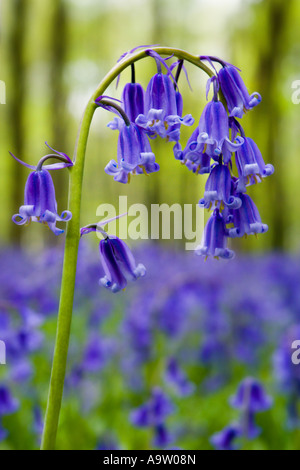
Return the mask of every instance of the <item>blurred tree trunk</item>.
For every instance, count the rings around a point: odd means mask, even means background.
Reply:
[[[264,6],[267,10],[267,27],[269,32],[268,43],[260,46],[261,51],[259,56],[258,69],[257,75],[260,77],[261,88],[261,92],[264,102],[269,104],[265,109],[265,115],[261,116],[262,122],[268,123],[265,127],[266,137],[266,147],[268,150],[269,161],[275,166],[276,171],[275,176],[270,187],[270,217],[273,216],[272,245],[272,249],[283,249],[285,244],[285,233],[287,226],[285,219],[287,205],[285,199],[283,168],[284,163],[283,152],[284,152],[283,145],[280,139],[281,127],[281,109],[279,97],[281,94],[282,83],[280,83],[279,71],[288,47],[286,35],[289,23],[290,14],[294,5],[294,0],[283,2],[280,0],[265,0]]]
[[[60,0],[51,0],[52,16],[50,35],[50,104],[52,135],[51,140],[49,144],[56,149],[65,153],[69,152],[67,145],[67,114],[66,109],[67,93],[64,84],[64,70],[68,46],[67,21],[67,13],[64,1]],[[59,206],[66,207],[67,191],[67,172],[57,172],[53,175],[55,179],[56,193]]]
[[[28,0],[10,0],[9,4],[11,21],[8,33],[8,43],[10,62],[10,92],[7,100],[10,126],[13,152],[20,158],[24,158],[24,103],[26,80],[26,64],[24,56],[26,32],[27,25],[26,22],[26,17],[28,5]],[[23,180],[24,182],[24,166],[17,164],[11,165],[11,203],[10,214],[15,213],[17,208],[22,204],[24,193]],[[10,241],[15,244],[20,244],[22,231],[14,224],[10,224]]]

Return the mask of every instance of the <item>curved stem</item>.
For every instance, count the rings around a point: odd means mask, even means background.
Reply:
[[[71,166],[71,163],[65,157],[54,154],[50,154],[41,158],[37,165],[36,170],[37,171],[41,171],[43,164],[49,159],[54,159],[58,160],[67,164],[69,163],[69,166]]]
[[[147,52],[150,48],[128,55],[114,66],[101,82],[91,98],[85,110],[80,126],[74,154],[75,165],[70,168],[70,178],[68,210],[72,212],[72,218],[67,226],[60,298],[56,338],[47,406],[41,446],[41,450],[50,450],[55,448],[56,437],[60,411],[64,385],[70,333],[74,295],[78,248],[80,237],[80,214],[85,156],[90,126],[96,107],[95,101],[98,96],[103,95],[108,86],[122,71],[135,62],[149,56]],[[210,76],[215,74],[204,64],[200,60],[198,56],[194,56],[182,50],[165,47],[154,47],[150,49],[162,55],[173,55],[179,59],[190,62],[204,71]]]
[[[121,106],[117,105],[116,103],[111,100],[105,99],[100,99],[102,100],[97,101],[97,102],[100,107],[103,106],[104,109],[111,107],[115,109],[120,114],[123,119],[126,126],[130,126],[130,120]]]

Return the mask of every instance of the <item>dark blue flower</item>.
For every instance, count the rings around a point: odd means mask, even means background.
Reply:
[[[130,249],[122,240],[115,236],[108,236],[106,232],[101,227],[95,224],[84,227],[80,229],[81,236],[82,236],[91,232],[100,232],[104,238],[99,244],[101,262],[105,275],[99,282],[102,285],[113,292],[117,292],[126,288],[128,280],[135,280],[146,275],[146,270],[143,264],[136,265],[134,257]],[[106,221],[104,225],[122,216],[127,214],[122,214],[122,215]]]
[[[0,385],[0,417],[5,415],[9,415],[14,413],[18,410],[19,406],[19,404],[18,400],[13,397],[8,387],[4,385]]]
[[[239,177],[237,189],[238,192],[246,192],[246,186],[259,182],[261,179],[273,174],[274,173],[274,169],[273,165],[269,164],[265,164],[262,155],[255,142],[250,138],[245,138],[243,143],[241,147],[237,150],[236,155],[236,161],[238,172]]]
[[[127,126],[120,118],[116,118],[109,125],[110,128],[119,130],[120,132],[118,142],[117,158],[118,164],[115,160],[111,160],[105,168],[106,173],[114,176],[114,180],[123,183],[129,183],[131,175],[155,172],[159,170],[159,166],[155,161],[155,156],[151,149],[151,147],[147,137],[142,130],[138,128],[135,124],[131,123]]]
[[[1,422],[0,423],[0,443],[5,440],[8,434],[8,431],[7,433],[6,429],[3,428]]]
[[[260,215],[258,210],[256,206],[250,197],[246,194],[241,193],[237,195],[242,202],[242,206],[237,209],[229,211],[231,215],[230,219],[227,221],[233,223],[234,227],[229,229],[229,237],[235,238],[236,237],[241,237],[245,235],[253,234],[264,233],[268,231],[268,225],[262,223]]]
[[[85,350],[82,365],[84,371],[91,372],[99,372],[105,365],[107,361],[111,356],[114,350],[114,346],[113,341],[109,338],[99,338],[99,335],[92,335],[89,339],[86,346]]]
[[[138,427],[154,427],[162,425],[167,417],[174,411],[174,407],[172,403],[162,390],[159,388],[153,388],[151,399],[143,405],[142,405],[131,413],[130,419],[133,424]]]
[[[20,207],[19,214],[15,214],[11,219],[18,225],[28,224],[31,220],[37,222],[45,224],[52,230],[55,235],[59,235],[65,231],[56,227],[56,221],[63,221],[67,222],[71,219],[72,215],[69,211],[65,211],[59,216],[57,212],[57,203],[55,197],[55,191],[53,182],[49,170],[41,169],[30,174],[27,180],[25,188],[24,205]]]
[[[199,201],[199,205],[209,209],[213,207],[217,207],[221,209],[225,206],[235,209],[241,206],[241,199],[232,194],[233,185],[233,181],[229,170],[226,165],[217,164],[213,168],[207,180],[204,194],[204,198]]]
[[[160,424],[156,426],[155,426],[154,430],[153,445],[156,447],[163,448],[166,446],[170,445],[173,441],[173,437],[164,424]]]
[[[244,437],[249,440],[253,440],[257,438],[261,433],[261,428],[256,425],[255,420],[255,413],[247,410],[246,410],[242,412],[241,421],[241,429]]]
[[[210,441],[216,450],[237,450],[237,447],[234,441],[241,436],[241,431],[239,425],[235,424],[231,424],[223,429],[223,430],[215,434],[211,437]]]
[[[240,138],[238,142],[232,142],[229,138],[229,125],[228,116],[226,110],[221,102],[213,100],[206,105],[200,119],[197,133],[193,135],[198,138],[196,141],[198,145],[197,151],[205,153],[214,159],[218,161],[221,154],[222,154],[224,163],[228,163],[230,161],[232,152],[234,152],[242,145],[243,139]],[[192,141],[188,144],[191,145]]]
[[[195,388],[194,384],[190,382],[187,378],[185,374],[179,366],[175,358],[171,358],[168,362],[165,374],[165,378],[168,383],[175,388],[179,396],[188,396],[192,394]]]
[[[213,214],[208,221],[205,228],[202,242],[196,249],[196,254],[205,256],[206,257],[211,256],[217,258],[232,259],[234,256],[234,252],[228,249],[227,246],[228,232],[226,228],[224,220],[218,209],[216,209]]]
[[[157,135],[170,141],[178,142],[180,135],[180,126],[183,124],[188,126],[193,125],[194,121],[191,115],[182,116],[182,98],[179,92],[175,90],[173,82],[168,74],[157,73],[153,76],[148,85],[145,96],[145,112],[137,117],[136,124],[146,130],[150,137],[156,137]]]
[[[218,79],[224,96],[226,100],[230,116],[241,118],[246,111],[251,109],[261,102],[261,97],[257,91],[250,95],[238,71],[234,66],[229,65],[224,67],[219,71],[218,75]]]
[[[210,173],[210,167],[211,157],[203,152],[203,146],[199,146],[197,140],[199,133],[199,128],[197,127],[192,134],[188,141],[184,150],[182,151],[180,143],[176,143],[173,149],[174,154],[175,158],[183,162],[189,169],[195,173],[200,174]]]
[[[265,411],[271,408],[273,401],[271,397],[267,395],[261,383],[257,380],[250,377],[243,380],[240,384],[238,389],[237,394],[230,399],[230,403],[234,408],[242,410],[247,410],[252,413],[256,413]]]
[[[17,361],[17,362],[12,364],[9,375],[10,379],[17,383],[20,383],[28,381],[33,375],[33,367],[30,361],[26,359],[22,359]]]
[[[140,264],[136,265],[132,252],[126,244],[116,236],[109,236],[109,237],[100,241],[100,251],[101,261],[105,274],[105,276],[100,280],[100,284],[109,289],[114,293],[126,288],[128,280],[135,280],[145,275],[146,271],[144,265]]]
[[[124,110],[130,121],[134,123],[136,118],[140,115],[144,113],[144,90],[142,86],[138,83],[129,83],[124,86],[122,97],[122,101],[124,108]]]
[[[65,211],[59,216],[57,212],[57,203],[55,197],[55,191],[53,182],[50,174],[48,170],[55,170],[73,166],[71,159],[65,154],[52,149],[46,142],[46,145],[55,153],[44,156],[39,162],[37,166],[30,165],[22,161],[10,153],[15,160],[34,171],[29,176],[25,185],[24,204],[19,210],[19,214],[15,214],[11,219],[18,225],[28,224],[31,220],[48,225],[56,236],[64,232],[56,227],[56,221],[68,221],[71,219],[72,215],[69,211]],[[49,159],[55,159],[61,162],[44,166],[44,163]]]

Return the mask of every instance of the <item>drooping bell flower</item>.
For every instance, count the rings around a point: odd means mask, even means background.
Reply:
[[[0,443],[5,440],[8,434],[8,431],[7,433],[6,429],[3,428],[1,422],[0,423]]]
[[[120,121],[118,123],[120,133],[119,134],[117,154],[117,163],[114,159],[110,161],[105,168],[105,172],[110,175],[114,176],[114,180],[123,183],[129,183],[131,175],[143,174],[150,174],[159,170],[159,166],[157,162],[155,162],[155,156],[151,149],[151,147],[147,137],[139,127],[131,122],[128,126]],[[114,122],[117,123],[116,119]]]
[[[174,438],[172,434],[173,433],[170,433],[165,424],[160,424],[156,426],[155,425],[153,440],[152,439],[153,446],[164,449],[173,442]]]
[[[144,113],[139,115],[136,120],[136,124],[146,130],[149,136],[153,138],[159,136],[170,141],[178,142],[180,137],[180,126],[183,124],[187,126],[193,125],[194,120],[190,114],[182,117],[183,108],[181,95],[174,85],[169,73],[164,75],[161,71],[161,67],[158,66],[158,73],[153,76],[148,84],[145,96],[145,109]]]
[[[225,222],[223,218],[218,209],[215,209],[212,215],[209,219],[204,230],[202,242],[196,249],[196,254],[205,256],[206,257],[211,256],[215,258],[232,259],[235,253],[227,248],[228,234],[228,230],[226,229]]]
[[[227,166],[220,164],[216,164],[213,168],[207,180],[205,188],[204,197],[199,202],[200,206],[209,209],[213,206],[217,207],[221,209],[225,206],[235,209],[241,206],[241,202],[240,198],[235,196],[232,191],[233,181],[229,170]]]
[[[261,102],[261,97],[259,93],[255,92],[250,95],[236,67],[230,65],[226,65],[219,71],[218,75],[218,79],[229,110],[230,116],[241,118],[246,111],[250,110]]]
[[[231,216],[232,214],[231,221],[235,227],[229,229],[229,237],[235,238],[236,237],[241,237],[245,235],[253,234],[264,233],[268,231],[268,225],[262,223],[260,215],[258,210],[256,206],[250,197],[246,194],[239,193],[238,196],[242,203],[240,207],[234,210],[230,210]]]
[[[232,152],[234,152],[243,144],[243,139],[241,138],[236,142],[232,142],[229,137],[229,125],[228,116],[225,108],[221,102],[216,99],[214,99],[206,105],[199,121],[197,141],[199,145],[198,151],[204,152],[217,161],[222,153],[224,163],[228,163],[230,161]]]
[[[105,166],[105,172],[110,175],[114,176],[114,180],[123,183],[129,183],[131,175],[143,174],[149,174],[159,170],[159,166],[155,161],[155,156],[151,149],[149,141],[142,129],[132,122],[124,111],[120,106],[100,95],[95,102],[98,106],[111,111],[117,112],[120,117],[116,117],[107,125],[113,130],[119,130],[118,146],[117,153],[117,162],[113,159]]]
[[[230,401],[231,406],[236,409],[243,410],[247,409],[249,412],[256,413],[266,411],[272,407],[273,401],[271,397],[267,395],[261,383],[257,380],[251,377],[248,377],[241,382],[238,389],[236,395],[231,398]]]
[[[122,97],[122,101],[124,110],[130,121],[134,123],[136,118],[140,115],[144,113],[144,90],[142,86],[138,83],[129,83],[124,86]]]
[[[246,186],[254,184],[261,181],[261,179],[271,175],[274,173],[274,169],[273,165],[269,164],[265,164],[263,158],[259,149],[255,142],[250,138],[244,138],[244,142],[239,148],[236,153],[236,163],[238,171],[239,178],[237,190],[240,192],[246,192]]]
[[[137,280],[139,277],[143,277],[146,273],[146,267],[142,264],[136,265],[134,257],[130,249],[122,240],[115,236],[109,235],[96,225],[89,225],[81,229],[81,236],[88,233],[99,231],[105,237],[100,242],[99,246],[101,263],[105,274],[105,276],[99,280],[99,284],[105,287],[115,293],[126,288],[128,282]]]
[[[174,357],[171,357],[168,361],[165,374],[165,378],[166,382],[172,386],[175,390],[178,395],[179,396],[183,397],[191,395],[195,391],[195,387],[193,383],[189,381],[184,372],[180,367],[178,363]]]
[[[4,385],[0,385],[0,417],[7,415],[13,414],[14,413],[18,410],[19,406],[19,404],[18,400],[13,397],[8,387]]]
[[[249,440],[254,439],[260,434],[261,430],[260,428],[256,426],[255,419],[255,414],[261,412],[267,411],[272,407],[273,399],[267,395],[261,383],[254,378],[248,377],[241,382],[235,396],[230,399],[230,403],[232,407],[241,411],[240,421],[240,425],[243,436]]]
[[[236,445],[235,440],[240,437],[242,433],[238,424],[231,424],[223,429],[223,430],[213,435],[210,440],[211,443],[216,450],[227,451],[238,450]]]
[[[197,127],[192,134],[189,139],[183,151],[179,142],[175,144],[173,150],[175,158],[179,160],[187,166],[187,168],[195,173],[200,174],[210,173],[211,165],[210,167],[211,157],[203,152],[203,147],[198,144],[197,140],[199,133],[199,128]]]
[[[72,166],[73,164],[70,158],[65,154],[56,151],[52,149],[56,154],[47,155],[41,159],[36,167],[26,164],[11,154],[17,161],[34,171],[30,174],[25,185],[24,204],[20,207],[19,212],[12,217],[13,222],[19,225],[27,224],[31,221],[42,223],[47,225],[56,236],[65,231],[56,227],[56,221],[62,221],[66,222],[71,219],[72,215],[69,211],[63,211],[60,216],[57,211],[57,204],[55,196],[55,190],[51,175],[48,170],[56,170]],[[51,158],[57,159],[63,162],[49,165],[44,165],[44,161]]]
[[[149,401],[145,403],[136,409],[131,413],[130,420],[135,426],[140,427],[145,427],[158,426],[163,424],[168,416],[174,412],[174,406],[168,397],[160,388],[157,387],[152,390],[152,395]]]

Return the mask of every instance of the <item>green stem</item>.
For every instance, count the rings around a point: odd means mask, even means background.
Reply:
[[[67,224],[64,258],[56,338],[48,398],[41,448],[43,450],[53,450],[55,446],[59,417],[62,399],[68,351],[72,314],[79,240],[80,240],[80,214],[85,156],[90,127],[96,107],[95,100],[98,96],[103,95],[109,85],[122,71],[135,62],[148,56],[145,49],[126,56],[123,60],[116,64],[104,78],[91,98],[87,106],[82,119],[76,144],[74,156],[75,165],[70,170],[69,204],[68,208],[72,213],[72,220]],[[213,72],[195,56],[178,49],[163,47],[155,47],[151,49],[162,55],[168,56],[173,55],[179,59],[187,61],[202,69],[211,77]]]

